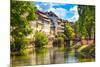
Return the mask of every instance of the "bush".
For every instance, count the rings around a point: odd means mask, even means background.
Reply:
[[[65,28],[64,33],[66,36],[66,38],[70,40],[71,39],[74,37],[75,33],[74,34],[74,29],[69,25],[65,25]]]
[[[81,54],[87,57],[95,57],[95,45],[88,45],[90,46],[86,45],[82,45],[84,46],[81,46],[78,50]]]
[[[58,44],[63,44],[64,42],[64,38],[62,37],[58,37]]]
[[[65,38],[65,34],[64,33],[60,33],[59,32],[58,37],[62,37]]]
[[[54,41],[53,42],[53,46],[55,46],[62,47],[60,46],[65,44],[64,43],[65,35],[63,33],[59,33],[56,37]]]
[[[11,51],[13,52],[17,52],[18,55],[25,55],[27,53],[26,48],[29,43],[27,39],[28,38],[22,37],[24,38],[20,38],[16,37],[15,41],[12,43],[11,41]]]
[[[35,37],[35,47],[37,48],[41,48],[45,45],[48,45],[48,37],[42,32],[36,32]]]

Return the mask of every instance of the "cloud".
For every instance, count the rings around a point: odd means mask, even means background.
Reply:
[[[38,5],[36,5],[37,9],[42,10],[42,8]]]
[[[48,10],[48,11],[52,11],[53,12],[59,17],[65,20],[67,20],[71,22],[73,22],[77,21],[79,17],[78,13],[77,6],[73,6],[75,7],[70,8],[70,10],[68,10],[64,8],[56,8],[52,7],[49,9]]]
[[[46,6],[49,4],[47,3],[42,4]]]
[[[63,19],[66,19],[66,16],[67,10],[63,8],[51,8],[49,9],[48,10],[48,11],[52,11],[53,12],[59,17]]]
[[[73,22],[77,21],[79,17],[79,16],[80,15],[77,14],[73,15],[70,19],[69,17],[68,21]]]
[[[70,11],[77,11],[77,7],[79,6],[75,6],[71,8],[70,7]]]
[[[79,6],[75,6],[68,11],[73,12],[74,15],[70,18],[68,20],[72,22],[74,22],[78,20],[79,16],[77,7]]]
[[[51,11],[55,13],[58,17],[63,19],[66,20],[73,22],[77,21],[79,17],[77,7],[77,5],[66,4],[64,3],[65,4],[61,3],[60,4],[58,3],[53,3],[49,2],[51,3],[44,2],[46,3],[42,3],[36,4],[38,9],[44,11]]]
[[[63,6],[67,4],[64,3],[49,3],[53,6]]]

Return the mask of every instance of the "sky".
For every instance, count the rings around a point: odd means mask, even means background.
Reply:
[[[48,11],[48,12],[51,11],[55,13],[59,18],[70,21],[70,22],[74,22],[78,20],[79,17],[77,7],[79,7],[75,4],[72,4],[60,3],[44,2],[35,2],[36,5],[38,9],[45,12]]]

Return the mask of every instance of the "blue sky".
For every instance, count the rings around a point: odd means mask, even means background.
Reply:
[[[77,21],[79,17],[78,13],[77,6],[76,4],[71,4],[59,3],[45,2],[35,2],[36,5],[39,10],[46,12],[46,11],[50,11],[54,12],[57,16],[65,20],[67,20],[73,22]]]

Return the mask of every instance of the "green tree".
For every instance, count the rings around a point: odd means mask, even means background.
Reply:
[[[87,35],[89,38],[90,40],[91,38],[91,37],[95,32],[95,10],[94,6],[89,7],[89,6],[86,7],[86,11],[85,16],[86,14],[85,20],[85,24],[84,22],[86,30],[87,34]],[[88,14],[88,15],[87,16],[87,14]]]
[[[23,52],[25,50],[28,43],[28,41],[26,37],[26,36],[30,34],[32,30],[31,29],[30,25],[30,21],[36,20],[37,19],[37,15],[35,13],[37,10],[36,6],[32,3],[31,2],[23,1],[14,1],[12,0],[11,3],[11,21],[10,26],[11,24],[10,29],[11,36],[10,34],[11,40],[10,39],[11,45],[11,51],[16,51]]]
[[[45,46],[46,45],[48,45],[48,37],[42,32],[36,32],[35,37],[35,43],[34,41],[35,45],[36,48],[41,48]]]
[[[65,27],[64,34],[65,34],[67,39],[69,40],[73,38],[75,34],[74,31],[74,30],[70,25],[66,24]]]
[[[81,37],[89,37],[91,40],[91,36],[93,36],[94,35],[95,37],[95,6],[91,6],[87,5],[86,6],[82,5],[77,6],[79,7],[79,20],[75,23],[76,31],[79,35]]]

